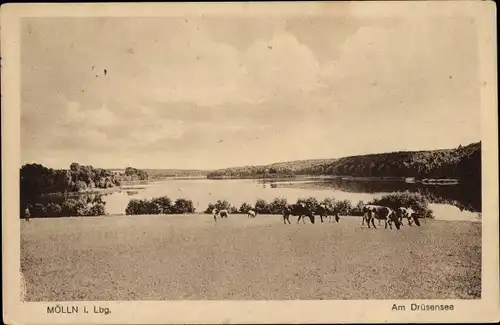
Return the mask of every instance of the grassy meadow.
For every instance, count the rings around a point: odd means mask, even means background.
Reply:
[[[84,217],[21,220],[21,269],[26,280],[26,301],[135,300],[225,299],[229,300],[342,299],[479,299],[481,294],[481,222],[426,220],[421,227],[403,225],[400,231],[385,229],[381,226],[373,230],[361,225],[361,217],[343,217],[339,223],[321,223],[317,217],[316,224],[296,224],[296,217],[291,218],[292,225],[284,225],[281,216],[261,215],[249,220],[245,215],[232,215],[216,224],[211,215],[191,214],[193,215]]]

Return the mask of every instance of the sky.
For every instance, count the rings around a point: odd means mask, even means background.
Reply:
[[[51,168],[68,168],[72,162],[104,168],[163,168],[210,169],[304,159],[332,158],[369,153],[448,148],[480,141],[480,106],[477,43],[474,21],[463,18],[408,17],[404,19],[342,18],[323,16],[306,17],[275,17],[103,18],[27,18],[22,25],[21,61],[21,141],[22,163],[40,163]]]

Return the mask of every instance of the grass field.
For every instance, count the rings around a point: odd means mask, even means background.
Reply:
[[[108,300],[251,299],[476,299],[481,296],[481,223],[454,221],[428,221],[420,227],[404,226],[399,230],[361,228],[361,218],[344,217],[337,223],[295,224],[295,217],[290,225],[284,225],[280,216],[259,216],[253,220],[235,214],[215,225],[210,215],[176,215],[170,216],[134,216],[77,218],[33,219],[28,223],[23,220],[21,228],[21,267],[26,280],[26,301]]]

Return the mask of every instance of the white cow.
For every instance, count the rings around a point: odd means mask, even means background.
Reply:
[[[257,214],[256,213],[254,210],[249,210],[247,214],[248,218],[255,218]]]
[[[366,205],[363,209],[362,226],[366,220],[369,229],[370,227],[370,222],[376,229],[374,221],[376,219],[385,221],[385,229],[389,225],[392,230],[392,224],[393,222],[398,230],[400,227],[400,223],[396,215],[395,211],[388,207],[375,205]]]
[[[420,226],[420,223],[418,217],[415,210],[414,211],[411,207],[405,208],[407,207],[399,207],[396,211],[396,213],[401,224],[402,226],[403,224],[403,218],[406,218],[408,222],[409,227],[410,226],[414,223],[418,226]]]

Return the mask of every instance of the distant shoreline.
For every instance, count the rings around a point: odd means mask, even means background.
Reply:
[[[210,180],[250,180],[273,181],[288,180],[292,181],[309,180],[317,180],[338,179],[350,181],[396,181],[427,185],[460,185],[460,180],[453,178],[449,178],[429,179],[431,178],[420,179],[404,177],[372,177],[336,175],[295,175],[292,177],[280,177],[234,176],[235,177],[227,176],[215,177],[199,176],[190,176],[168,177],[157,179],[135,181],[127,182],[119,186],[108,188],[98,188],[86,189],[81,191],[46,193],[41,196],[59,196],[64,195],[73,196],[89,194],[110,194],[121,191],[143,189],[142,187],[130,187],[134,185],[142,185],[151,184],[157,182],[173,180],[199,180],[203,179]]]

